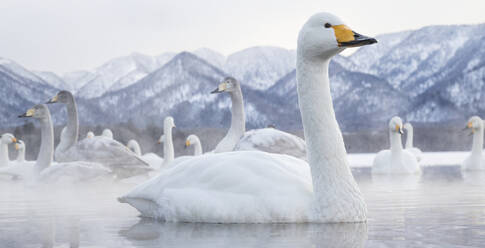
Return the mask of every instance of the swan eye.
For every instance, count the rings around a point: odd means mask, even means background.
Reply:
[[[333,26],[329,23],[325,23],[324,27],[325,25],[325,28],[329,28]]]

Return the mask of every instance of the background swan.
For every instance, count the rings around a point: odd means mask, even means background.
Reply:
[[[470,130],[473,135],[473,140],[472,149],[470,155],[463,161],[462,166],[462,170],[468,171],[485,170],[485,162],[482,156],[483,145],[484,131],[484,124],[481,118],[477,116],[472,116],[468,121],[466,128]]]
[[[197,135],[193,134],[190,134],[186,139],[185,146],[186,148],[192,146],[194,147],[194,156],[202,155],[203,151],[200,140]]]
[[[72,94],[68,91],[61,91],[47,103],[53,103],[60,102],[65,104],[67,108],[68,118],[68,123],[66,127],[65,135],[61,135],[61,140],[55,152],[56,160],[60,162],[81,161],[100,163],[109,168],[121,178],[148,173],[151,169],[148,164],[135,154],[127,149],[124,145],[112,139],[102,136],[96,136],[92,138],[86,138],[78,142],[79,124],[76,103]]]
[[[139,156],[150,165],[150,167],[157,170],[160,169],[160,166],[163,162],[163,158],[162,158],[154,153],[150,153],[142,154],[142,152],[141,148],[139,144],[136,140],[133,139],[128,141],[127,146],[129,149]]]
[[[15,144],[15,148],[17,151],[17,155],[16,162],[25,162],[25,153],[26,149],[25,144],[22,140],[17,140],[19,141]]]
[[[243,99],[240,83],[234,77],[226,77],[216,90],[215,90],[210,93],[219,93],[226,92],[230,95],[232,104],[231,109],[231,126],[225,137],[219,142],[214,151],[215,152],[226,152],[236,150],[257,150],[275,153],[286,154],[305,159],[306,157],[306,150],[304,141],[300,138],[294,135],[271,128],[251,130],[250,132],[246,132],[245,125],[245,117]]]
[[[113,132],[109,129],[104,129],[101,136],[111,139],[115,139],[114,138]]]
[[[10,161],[9,156],[9,154],[8,145],[17,142],[17,140],[13,135],[9,133],[5,133],[0,136],[0,167],[3,166],[8,166]]]
[[[79,181],[89,180],[108,175],[111,171],[96,163],[81,162],[59,163],[52,165],[54,149],[54,142],[52,121],[49,110],[45,104],[40,104],[35,106],[19,117],[31,117],[39,120],[41,128],[41,143],[39,153],[35,165],[30,167],[31,169],[30,177],[43,181],[51,182],[60,180]],[[28,177],[27,175],[23,175],[21,176]]]
[[[172,135],[172,130],[175,126],[176,128],[173,117],[169,116],[164,119],[164,133],[161,137],[160,139],[164,138],[162,139],[164,140],[159,143],[163,142],[163,150],[164,152],[163,157],[163,161],[161,167],[162,168],[166,168],[174,159],[174,151]]]
[[[411,153],[403,149],[402,145],[401,136],[403,134],[402,127],[402,119],[396,116],[391,119],[389,123],[390,150],[383,150],[378,153],[377,154],[374,160],[372,169],[372,173],[383,174],[412,174],[421,172],[419,165],[415,156]]]
[[[409,123],[405,123],[403,127],[406,131],[407,132],[406,137],[405,150],[409,151],[410,152],[414,155],[415,155],[418,162],[421,161],[422,157],[422,152],[420,149],[413,146],[413,135],[414,137],[413,126]]]
[[[351,173],[346,156],[342,135],[336,120],[331,98],[328,74],[328,66],[331,58],[349,46],[359,46],[375,43],[376,40],[352,32],[339,18],[327,13],[320,13],[311,17],[301,29],[298,40],[297,59],[297,74],[299,102],[307,144],[309,163],[291,156],[257,151],[238,151],[222,153],[208,153],[175,163],[156,177],[140,185],[118,200],[128,203],[139,210],[143,216],[153,217],[168,221],[213,222],[217,223],[232,222],[356,222],[366,221],[366,206],[359,189]]]
[[[86,135],[86,138],[93,138],[95,136],[93,132],[92,131],[88,131]]]
[[[17,159],[14,161],[10,161],[9,165],[5,167],[0,167],[0,175],[7,175],[12,177],[12,179],[23,179],[31,177],[31,175],[35,161],[25,161],[25,144],[22,140],[18,140],[15,144],[15,148],[18,152]]]

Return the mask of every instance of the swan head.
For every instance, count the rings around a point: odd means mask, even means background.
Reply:
[[[401,135],[403,134],[403,130],[402,127],[403,127],[401,118],[397,116],[396,116],[392,118],[391,119],[389,123],[389,130],[392,132],[397,133]]]
[[[47,102],[47,104],[58,103],[56,102],[65,103],[70,103],[68,102],[72,101],[73,97],[72,93],[68,91],[64,90],[63,90],[61,91],[60,91],[52,98]]]
[[[162,134],[159,139],[157,143],[160,144],[162,144],[164,141],[164,134]]]
[[[358,34],[351,29],[339,18],[331,13],[321,12],[323,13],[318,13],[309,18],[300,31],[298,38],[298,54],[301,54],[306,57],[318,57],[329,58],[341,52],[348,47],[358,47],[377,43],[377,39]]]
[[[102,133],[102,136],[107,137],[105,138],[113,139],[113,132],[109,129],[104,129]]]
[[[164,121],[164,128],[174,128],[176,127],[174,121],[173,117],[169,116],[165,118]]]
[[[468,121],[466,126],[465,129],[467,129],[471,130],[471,134],[472,134],[479,130],[483,130],[484,126],[483,121],[480,117],[476,116],[472,116]]]
[[[240,91],[240,85],[238,81],[235,78],[231,77],[226,77],[219,85],[215,90],[210,93],[212,94],[216,93],[231,92]]]
[[[18,116],[20,118],[31,117],[37,119],[45,119],[49,117],[50,116],[50,112],[46,104],[39,104],[29,109],[23,114]]]
[[[95,136],[93,132],[91,131],[89,131],[86,135],[87,138],[93,138]]]
[[[412,130],[413,128],[413,126],[409,123],[405,123],[403,126],[404,129],[407,130]]]
[[[193,134],[189,135],[186,139],[185,146],[186,148],[194,144],[198,143],[198,139],[199,140],[197,136]]]
[[[23,141],[22,140],[18,140],[17,144],[16,142],[15,145],[15,150],[23,150],[25,149],[25,145]]]
[[[13,135],[9,133],[6,133],[0,136],[1,143],[6,144],[8,144],[17,143],[17,139]]]

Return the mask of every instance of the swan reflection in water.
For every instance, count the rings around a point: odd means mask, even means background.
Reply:
[[[119,234],[132,242],[135,247],[141,243],[147,246],[147,242],[155,244],[162,244],[166,247],[190,247],[196,245],[199,247],[270,247],[364,247],[367,237],[367,223],[313,224],[214,224],[192,223],[169,223],[157,221],[153,219],[143,218],[136,224],[127,229],[119,231]]]

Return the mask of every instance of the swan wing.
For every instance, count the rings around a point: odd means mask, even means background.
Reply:
[[[228,223],[289,222],[304,222],[309,220],[309,207],[313,194],[309,165],[304,161],[291,156],[267,153],[258,151],[240,151],[234,152],[208,154],[179,160],[174,160],[170,167],[162,171],[159,175],[140,185],[124,196],[119,198],[120,202],[128,203],[140,211],[142,216],[177,222],[183,221],[194,222]]]
[[[285,132],[272,128],[265,128],[263,129],[259,129],[251,130],[245,133],[245,134],[237,144],[234,150],[257,150],[272,153],[281,154],[285,154],[296,157],[301,159],[306,160],[306,145],[304,140],[292,134]]]

